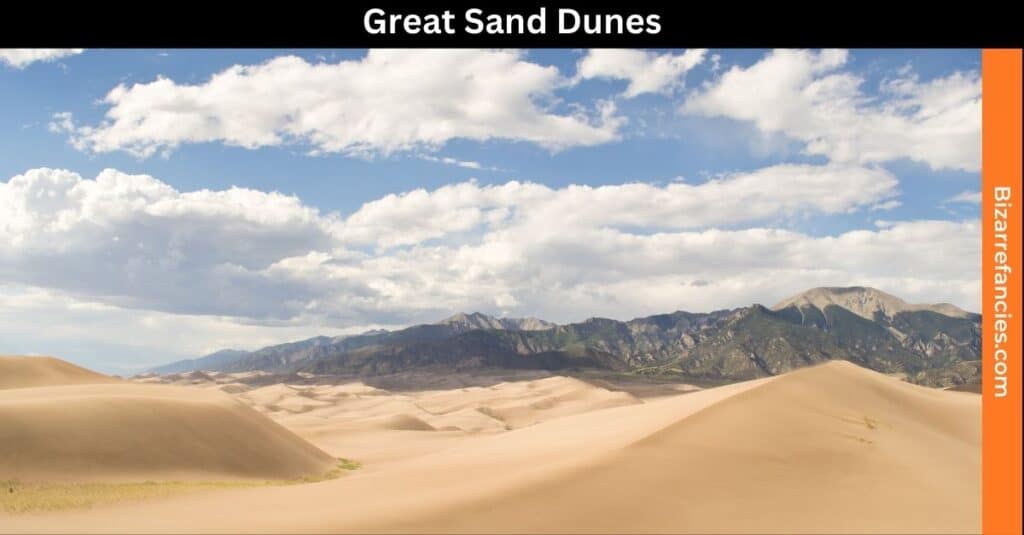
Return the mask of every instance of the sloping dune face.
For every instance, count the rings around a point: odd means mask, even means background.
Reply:
[[[322,474],[334,464],[331,457],[284,428],[223,393],[198,391],[176,387],[123,383],[44,386],[0,390],[0,478],[27,481],[93,481],[195,479],[283,479]],[[21,372],[9,362],[4,367],[36,382],[40,375]]]
[[[387,531],[484,532],[636,532],[757,533],[976,532],[980,531],[980,400],[976,395],[920,388],[840,361],[792,373],[731,397],[609,455],[593,465],[536,485],[500,493],[472,504],[383,528]]]
[[[41,386],[107,383],[118,382],[118,380],[74,365],[65,361],[51,357],[5,356],[0,356],[0,390]]]

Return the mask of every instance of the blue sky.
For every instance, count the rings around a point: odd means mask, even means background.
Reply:
[[[555,50],[434,52],[343,50],[87,50],[0,54],[0,209],[0,315],[9,320],[0,352],[53,353],[107,370],[124,371],[227,346],[244,347],[308,336],[432,321],[461,309],[574,321],[597,315],[624,318],[678,309],[705,310],[778,300],[813,284],[876,284],[911,301],[947,301],[976,310],[978,279],[977,236],[980,129],[980,53],[976,50],[858,50],[846,51],[686,50],[620,51]],[[57,324],[54,336],[33,333],[28,324]],[[184,342],[173,334],[186,328],[196,335]]]

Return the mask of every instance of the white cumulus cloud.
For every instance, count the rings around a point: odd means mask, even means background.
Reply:
[[[707,51],[703,49],[691,49],[679,54],[666,53],[662,54],[648,51],[627,49],[590,49],[577,65],[577,78],[582,79],[601,78],[627,80],[628,85],[622,96],[630,98],[646,93],[662,93],[669,92],[684,85],[685,74],[703,61]]]
[[[386,247],[411,244],[448,235],[516,226],[531,227],[531,233],[570,232],[576,229],[605,227],[662,230],[731,225],[811,214],[838,214],[891,201],[898,193],[896,178],[883,169],[836,165],[825,166],[782,164],[749,172],[728,174],[696,185],[675,182],[662,186],[640,183],[600,186],[572,185],[558,190],[534,183],[510,182],[501,185],[481,186],[473,182],[447,185],[430,192],[422,189],[387,196],[367,203],[345,220],[340,232],[345,241]]]
[[[303,293],[302,285],[267,277],[261,271],[283,258],[333,246],[332,219],[301,203],[298,198],[241,188],[218,191],[203,190],[183,193],[148,175],[130,175],[109,169],[90,180],[69,171],[41,168],[31,170],[0,185],[0,276],[6,281],[56,289],[121,306],[190,313],[218,313],[243,316],[287,317],[299,313],[313,295]]]
[[[689,95],[681,108],[684,113],[749,121],[765,133],[780,133],[804,143],[805,153],[824,156],[835,162],[862,163],[879,163],[905,158],[926,164],[934,169],[980,170],[981,82],[977,72],[956,72],[944,77],[924,81],[907,69],[882,82],[875,95],[864,92],[865,79],[844,69],[849,53],[839,50],[810,51],[800,50],[775,50],[749,67],[734,66]]]
[[[501,139],[534,143],[553,150],[604,143],[617,139],[622,121],[611,103],[595,103],[590,110],[557,111],[556,91],[568,83],[556,68],[529,62],[519,50],[370,50],[364,58],[333,63],[312,63],[295,56],[278,57],[259,65],[235,65],[198,84],[179,83],[167,78],[113,88],[105,97],[106,117],[96,125],[76,125],[68,114],[57,114],[52,127],[69,132],[73,144],[81,149],[99,152],[122,150],[144,157],[188,143],[218,142],[248,148],[303,143],[311,147],[310,152],[368,155],[418,149],[434,149],[453,139],[487,140]]]
[[[982,201],[982,195],[980,191],[971,191],[964,191],[944,201],[945,204],[959,203],[980,205]]]
[[[36,62],[52,62],[63,58],[82,53],[85,49],[6,49],[0,48],[0,64],[5,64],[17,69],[22,69]]]

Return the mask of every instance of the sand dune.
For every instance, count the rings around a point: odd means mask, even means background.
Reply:
[[[371,429],[352,432],[366,449],[395,442],[395,437],[432,437],[444,446],[389,460],[337,480],[301,486],[242,489],[57,514],[3,518],[0,531],[249,532],[729,532],[977,532],[980,528],[979,448],[980,400],[977,395],[920,388],[846,363],[833,363],[781,376],[638,403],[564,415],[512,430],[489,433]],[[431,409],[470,410],[454,392],[436,392],[418,400]],[[376,392],[376,405],[361,399],[366,414],[407,409],[406,400]],[[315,434],[318,409],[285,417]],[[320,420],[328,429],[320,440],[339,440],[334,424]]]
[[[386,416],[364,420],[364,424],[370,428],[376,428],[388,430],[409,431],[435,431],[434,427],[417,417],[406,414],[398,414],[391,416]]]
[[[45,386],[0,390],[0,478],[27,481],[111,481],[189,479],[284,479],[324,473],[334,465],[334,459],[271,420],[225,394],[158,385],[122,383]],[[7,383],[20,386],[44,382],[97,381],[96,374],[77,372],[81,369],[56,360],[4,359],[5,371],[18,379]]]
[[[486,388],[477,387],[435,392],[421,397],[418,404],[423,410],[436,414],[445,414],[474,407],[487,416],[501,422],[511,429],[524,427],[552,419],[600,409],[639,403],[636,398],[626,392],[614,392],[577,379],[566,377],[551,377],[537,380],[518,382],[505,382]]]
[[[447,377],[431,381],[418,376],[409,383],[395,377],[384,383],[399,391],[392,391],[353,381],[336,384],[276,384],[246,389],[237,374],[220,374],[205,382],[188,382],[192,387],[228,389],[241,400],[333,455],[359,459],[368,470],[375,470],[384,464],[438,451],[481,434],[501,433],[554,419],[612,407],[639,404],[637,397],[567,377],[540,377],[528,374],[524,380],[500,380],[486,386],[465,386],[471,378]],[[169,381],[181,385],[182,377],[174,376]],[[458,385],[450,389],[433,389],[445,385]],[[415,384],[416,388],[402,389],[403,385]],[[429,389],[421,390],[421,383],[426,383]]]
[[[473,386],[453,389],[394,392],[355,382],[338,385],[302,385],[276,384],[244,391],[234,387],[238,396],[260,411],[281,419],[300,413],[347,424],[349,429],[363,427],[361,421],[373,422],[370,427],[380,427],[375,423],[382,417],[400,417],[421,420],[433,429],[453,428],[475,432],[523,427],[551,419],[598,409],[640,403],[635,397],[627,393],[613,391],[576,379],[565,377],[549,377],[536,380],[502,382],[486,387]],[[221,388],[238,383],[216,383]]]
[[[118,382],[119,380],[74,365],[65,361],[51,357],[5,356],[0,356],[0,390],[41,386],[107,383]]]
[[[511,489],[457,508],[441,508],[429,515],[381,526],[401,531],[604,532],[890,532],[976,532],[980,531],[979,397],[916,387],[840,361],[794,373],[730,398],[620,450],[587,468],[525,488]]]

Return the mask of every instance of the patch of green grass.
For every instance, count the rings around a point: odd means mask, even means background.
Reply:
[[[343,458],[339,458],[338,468],[342,470],[350,470],[348,471],[356,470],[362,467],[362,465],[359,461]]]
[[[48,512],[69,509],[84,508],[127,501],[162,498],[198,491],[265,486],[280,486],[319,482],[341,477],[346,472],[358,469],[362,466],[358,461],[341,458],[335,467],[321,475],[285,480],[249,481],[154,481],[109,483],[105,482],[22,482],[18,480],[0,480],[0,512],[17,514],[21,513]]]

